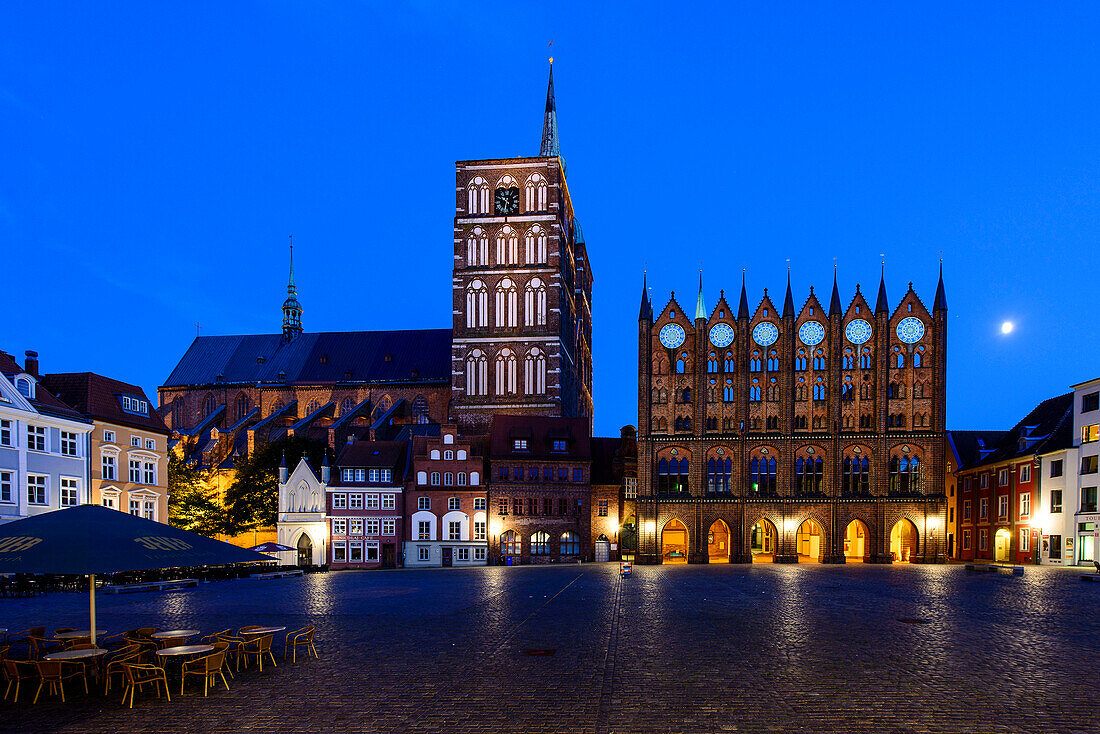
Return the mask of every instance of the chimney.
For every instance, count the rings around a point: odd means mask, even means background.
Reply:
[[[35,377],[39,377],[39,367],[38,352],[31,350],[27,350],[25,353],[25,371],[29,374]]]

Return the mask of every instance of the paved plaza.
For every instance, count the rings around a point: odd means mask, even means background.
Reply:
[[[114,631],[144,626],[213,630],[249,624],[317,625],[320,658],[248,673],[205,699],[191,687],[171,702],[140,697],[132,711],[119,705],[121,690],[109,699],[75,693],[69,703],[0,704],[0,722],[5,730],[65,732],[173,731],[612,732],[866,731],[871,732],[1095,732],[1099,729],[1100,584],[1083,584],[1072,570],[1028,568],[1023,578],[996,574],[969,575],[959,566],[638,566],[633,579],[619,580],[615,564],[568,566],[328,573],[270,581],[223,581],[187,591],[100,597],[100,625]],[[46,598],[0,600],[4,626],[16,631],[35,623],[86,628],[87,597],[57,593]]]

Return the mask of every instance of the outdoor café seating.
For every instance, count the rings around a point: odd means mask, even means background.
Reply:
[[[230,688],[223,672],[225,664],[225,651],[221,650],[189,662],[183,664],[180,692],[182,696],[188,676],[199,676],[203,678],[204,689],[203,694],[205,698],[208,694],[211,684],[216,686],[216,679],[220,677],[227,691]]]
[[[25,681],[33,681],[38,680],[39,674],[36,662],[32,660],[5,659],[3,662],[4,666],[4,674],[7,681],[4,698],[5,702],[14,687],[14,693],[13,702],[18,701],[21,684]]]
[[[73,678],[80,678],[84,684],[85,693],[88,693],[87,681],[83,664],[78,667],[64,661],[58,661],[38,660],[37,665],[40,681],[33,703],[37,703],[39,697],[44,687],[48,686],[48,696],[60,692],[61,701],[65,703],[64,681]]]
[[[108,695],[116,678],[124,683],[126,679],[125,664],[139,664],[144,662],[145,653],[140,645],[131,645],[116,652],[107,660],[104,675],[104,695]]]
[[[246,641],[239,646],[239,653],[244,659],[246,668],[251,657],[255,657],[259,667],[261,673],[265,656],[270,659],[272,666],[277,667],[277,665],[271,649],[273,635],[269,634]]]
[[[139,691],[143,691],[146,685],[152,685],[156,692],[158,697],[160,696],[160,688],[163,684],[164,693],[170,703],[171,701],[165,669],[152,664],[142,664],[128,663],[123,666],[126,674],[126,688],[121,702],[125,703],[128,695],[130,700],[129,707],[133,709],[134,694]]]
[[[287,633],[284,644],[284,662],[289,652],[292,657],[292,662],[296,662],[296,653],[298,647],[304,647],[307,656],[318,657],[313,641],[315,626],[310,625],[294,631]]]

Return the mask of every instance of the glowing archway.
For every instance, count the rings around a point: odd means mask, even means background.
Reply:
[[[919,544],[916,526],[907,519],[901,519],[892,527],[890,538],[890,550],[894,562],[909,562],[917,556]]]
[[[731,534],[728,526],[723,520],[719,519],[713,522],[708,531],[708,563],[728,563],[730,558]]]
[[[825,550],[825,540],[823,528],[812,519],[808,519],[799,526],[795,537],[796,547],[800,562],[820,562]]]
[[[662,563],[686,563],[688,552],[688,529],[680,520],[673,518],[666,523],[661,533]]]
[[[774,524],[766,519],[761,519],[752,526],[750,530],[749,546],[753,562],[764,562],[773,561],[778,540],[778,533]]]
[[[850,521],[847,526],[844,539],[844,555],[847,563],[860,563],[869,561],[871,552],[870,547],[870,533],[865,523],[858,519]]]

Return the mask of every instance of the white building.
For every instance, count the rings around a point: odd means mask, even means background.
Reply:
[[[90,502],[89,447],[93,423],[57,398],[40,383],[37,353],[28,351],[25,366],[21,367],[10,355],[0,351],[0,523]]]
[[[326,460],[322,465],[320,477],[315,473],[304,456],[289,475],[284,461],[279,470],[277,532],[277,542],[297,550],[278,553],[282,565],[325,565],[330,542],[328,518],[326,512],[326,493],[330,470]]]
[[[1074,537],[1074,556],[1078,565],[1091,565],[1093,560],[1100,559],[1100,513],[1098,509],[1098,488],[1100,477],[1098,466],[1100,459],[1100,377],[1074,386],[1074,445],[1077,450],[1077,479],[1078,489],[1075,506],[1067,508],[1067,512],[1073,512],[1074,524],[1071,535],[1067,534],[1067,538]]]

